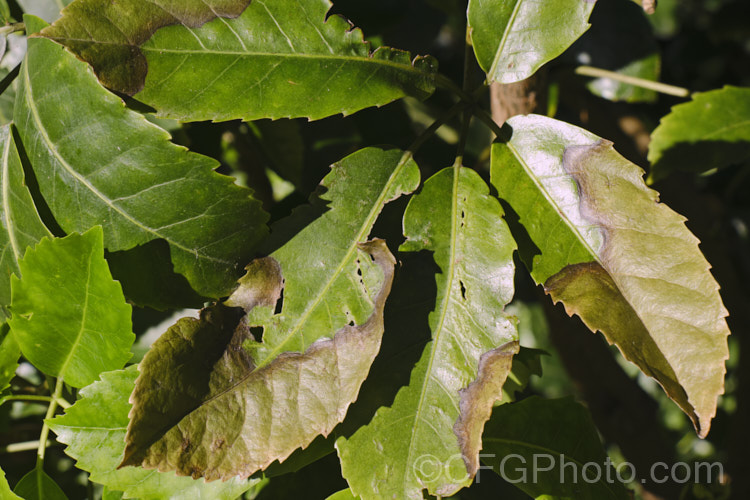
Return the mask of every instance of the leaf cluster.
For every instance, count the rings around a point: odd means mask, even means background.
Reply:
[[[725,390],[729,327],[717,280],[685,218],[667,205],[649,184],[683,172],[732,171],[750,161],[750,88],[738,84],[696,93],[659,83],[660,46],[641,7],[628,0],[610,2],[434,0],[407,7],[384,2],[381,11],[343,0],[86,0],[25,2],[0,0],[3,42],[0,147],[0,404],[47,409],[32,416],[39,439],[19,446],[37,451],[34,466],[0,479],[3,498],[64,498],[84,492],[61,481],[51,465],[74,461],[75,470],[87,472],[88,498],[267,498],[289,494],[310,470],[326,480],[306,495],[365,499],[481,496],[482,469],[493,469],[498,484],[534,498],[629,498],[633,485],[596,481],[572,485],[549,473],[533,480],[505,475],[503,456],[533,462],[539,449],[577,464],[610,462],[596,429],[601,422],[573,398],[543,398],[541,332],[535,289],[605,339],[687,417],[700,439],[707,436]],[[640,158],[620,154],[617,139],[571,117],[573,96],[662,107],[657,91],[690,98],[662,116]]]

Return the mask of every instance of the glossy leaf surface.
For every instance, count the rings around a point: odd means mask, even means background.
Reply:
[[[600,441],[596,428],[587,409],[571,398],[548,400],[533,396],[516,403],[503,405],[495,409],[485,428],[483,439],[482,460],[486,466],[534,498],[574,498],[578,500],[631,499],[622,483],[618,482],[616,472],[611,464],[607,470],[607,456]],[[626,467],[622,472],[622,477],[630,479]],[[490,470],[483,470],[481,474],[489,474]]]
[[[590,0],[555,0],[542,3],[532,0],[469,0],[468,19],[471,40],[477,60],[491,82],[511,83],[528,78],[544,64],[563,53],[589,26],[587,21],[595,2]]]
[[[674,106],[671,112],[662,119],[659,125],[653,132],[648,154],[648,158],[652,165],[651,179],[658,180],[677,170],[702,173],[715,168],[720,168],[750,159],[750,88],[727,86],[722,89],[694,94],[690,102]]]
[[[213,479],[250,474],[288,456],[298,447],[306,447],[317,435],[330,433],[354,400],[380,345],[383,329],[383,307],[391,285],[394,261],[382,240],[366,241],[383,204],[416,188],[420,178],[416,164],[400,151],[366,148],[334,164],[311,208],[297,212],[273,229],[276,235],[293,234],[292,228],[313,220],[269,257],[253,261],[226,305],[244,309],[247,316],[222,306],[204,310],[201,320],[182,319],[156,342],[140,366],[141,374],[136,385],[123,465],[140,465]]]
[[[152,28],[147,17],[136,16],[132,29],[138,32],[133,39],[125,36],[116,25],[91,10],[103,1],[82,1],[78,9],[69,9],[62,20],[44,31],[44,35],[66,45],[94,65],[106,85],[116,90],[136,95],[137,99],[158,110],[158,115],[188,121],[296,117],[321,118],[339,113],[348,114],[370,106],[380,106],[407,95],[424,98],[434,91],[433,75],[436,69],[434,59],[413,59],[405,52],[383,47],[373,52],[360,31],[338,16],[325,17],[332,4],[327,0],[256,0],[235,19],[216,18],[196,28],[192,17],[186,16],[186,21],[161,28],[149,38],[142,36]],[[142,3],[130,0],[123,9],[131,10]],[[103,9],[105,13],[122,9],[119,5]],[[229,1],[232,6],[249,2]],[[197,2],[188,2],[190,11]]]
[[[0,127],[0,182],[2,202],[0,209],[0,223],[2,227],[0,234],[0,322],[8,316],[7,307],[10,303],[10,281],[12,273],[20,277],[18,262],[22,257],[27,247],[33,246],[42,238],[50,234],[40,218],[26,184],[22,165],[10,126]]]
[[[107,0],[79,0],[65,10],[63,17],[51,27],[44,30],[44,35],[62,43],[82,59],[93,66],[99,78],[105,86],[124,93],[133,94],[142,89],[148,68],[148,64],[139,46],[148,40],[158,29],[175,24],[196,28],[216,17],[228,18],[238,16],[249,4],[250,0],[131,0],[113,2]]]
[[[127,400],[133,389],[138,370],[134,366],[123,370],[103,373],[100,380],[82,389],[80,393],[81,398],[62,415],[48,421],[58,440],[67,445],[66,453],[77,461],[77,467],[90,473],[90,479],[111,489],[125,492],[124,498],[140,498],[144,500],[190,500],[194,499],[217,500],[233,500],[255,484],[258,480],[241,481],[233,478],[225,482],[207,482],[178,476],[171,472],[165,473],[133,467],[118,469],[124,450],[124,439],[128,422],[128,413],[131,406]]]
[[[168,133],[152,124],[140,115],[125,108],[121,100],[101,87],[89,68],[61,46],[42,38],[31,38],[20,76],[22,82],[15,108],[15,122],[39,181],[41,191],[61,227],[68,232],[82,232],[97,224],[103,224],[106,248],[111,251],[127,249],[160,237],[169,243],[176,272],[185,275],[194,289],[205,296],[220,297],[228,293],[252,254],[254,245],[266,234],[266,215],[251,197],[251,191],[234,184],[232,178],[213,172],[218,162],[170,143]],[[27,27],[39,29],[40,23],[27,16]]]
[[[512,255],[516,247],[504,220],[501,207],[477,173],[469,169],[448,168],[441,171],[425,182],[423,189],[411,199],[404,216],[404,232],[407,239],[400,249],[407,252],[431,251],[442,272],[436,276],[437,290],[436,308],[430,315],[432,338],[412,373],[409,386],[400,391],[391,407],[379,409],[371,423],[355,432],[350,438],[337,441],[343,474],[355,495],[364,498],[423,498],[423,488],[435,495],[449,496],[470,483],[477,469],[482,428],[510,370],[513,355],[518,351],[514,322],[504,314],[504,306],[512,299],[514,269]]]
[[[61,239],[44,239],[33,249],[29,249],[19,264],[23,278],[12,277],[12,316],[9,322],[12,333],[25,357],[46,374],[63,378],[66,383],[74,387],[83,387],[94,381],[102,371],[121,368],[131,356],[129,349],[135,338],[131,331],[131,308],[125,301],[120,285],[113,280],[103,256],[102,231],[100,227],[95,227],[83,235],[73,234]]]
[[[495,143],[492,150],[492,184],[518,215],[527,234],[519,234],[521,255],[536,282],[543,284],[555,302],[562,301],[569,314],[578,314],[592,331],[599,330],[645,373],[655,379],[692,420],[701,437],[706,435],[715,412],[717,396],[723,392],[724,363],[728,356],[726,316],[710,266],[698,248],[698,241],[684,225],[685,219],[658,201],[658,194],[644,185],[642,170],[618,155],[607,141],[574,126],[548,118],[533,115],[511,118],[512,137],[507,144]]]

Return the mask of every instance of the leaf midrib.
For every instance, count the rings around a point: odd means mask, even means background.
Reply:
[[[399,176],[404,167],[412,159],[412,153],[407,150],[402,156],[385,185],[360,229],[352,244],[338,266],[314,301],[310,302],[291,331],[281,341],[261,362],[256,365],[255,369],[250,371],[232,385],[202,402],[190,411],[186,415],[232,391],[251,377],[257,371],[273,362],[291,337],[295,335],[315,309],[345,267],[346,263],[350,260],[358,245],[369,233],[374,222],[385,203],[385,198],[393,183]]]
[[[492,64],[490,68],[489,75],[494,78],[500,61],[500,57],[503,51],[508,39],[519,10],[521,3],[525,0],[517,0],[516,4],[507,24],[505,30],[495,53],[495,56]]]
[[[607,269],[602,263],[597,252],[593,249],[581,234],[576,225],[570,220],[562,209],[556,202],[554,198],[538,180],[536,173],[530,168],[524,158],[511,142],[504,144],[509,148],[523,169],[527,176],[534,184],[536,188],[553,208],[577,239],[586,249],[595,261],[605,269]],[[577,198],[577,202],[580,203],[580,192],[576,186]],[[563,171],[568,178],[573,178],[563,167]],[[601,226],[596,224],[597,228],[601,231]]]
[[[106,41],[99,41],[87,39],[60,37],[45,37],[58,43],[67,42],[74,42],[139,48],[142,52],[171,53],[185,55],[222,55],[236,57],[262,57],[285,58],[341,60],[356,62],[366,62],[391,67],[403,71],[415,73],[432,79],[434,73],[420,70],[414,66],[413,62],[409,65],[397,63],[387,59],[381,59],[374,57],[375,52],[370,53],[367,57],[336,54],[330,54],[270,52],[240,51],[197,49],[174,49],[132,45]],[[387,47],[383,47],[378,50],[394,50]]]
[[[512,143],[505,143],[519,162],[524,170],[527,176],[534,184],[537,189],[556,211],[575,237],[586,249],[592,257],[615,283],[618,294],[624,299],[659,349],[659,353],[665,361],[669,362],[666,356],[665,356],[647,324],[641,316],[640,312],[633,305],[630,299],[623,293],[621,284],[616,274],[613,274],[601,259],[598,252],[594,251],[573,222],[569,220],[567,216],[556,203],[554,198],[548,192],[538,181],[536,175]],[[576,189],[579,204],[581,195],[578,187]],[[566,176],[573,178],[573,176],[563,169]],[[604,231],[601,224],[596,224],[600,231]]]
[[[425,379],[421,388],[419,401],[413,415],[415,424],[412,426],[406,463],[407,470],[403,477],[403,491],[408,491],[408,479],[412,470],[409,466],[415,451],[415,440],[418,421],[422,420],[421,416],[425,402],[427,387],[437,351],[437,346],[444,330],[443,326],[447,315],[453,282],[455,278],[455,254],[457,234],[456,235],[457,215],[458,185],[460,178],[460,163],[453,166],[454,172],[452,188],[451,211],[451,227],[448,279],[439,319],[434,330],[434,336],[428,347],[432,344],[432,349],[429,356],[429,361],[425,371]]]
[[[197,258],[226,265],[234,265],[234,263],[204,254],[195,249],[191,249],[151,228],[143,224],[115,204],[84,177],[74,170],[61,155],[54,145],[43,124],[37,107],[31,98],[32,88],[28,67],[28,61],[24,61],[24,74],[25,98],[27,106],[36,124],[36,130],[43,140],[49,150],[61,165],[73,178],[84,186],[110,208],[135,226],[150,234],[163,239],[173,246],[185,252],[193,255]]]
[[[86,284],[84,294],[84,298],[82,306],[81,319],[81,323],[75,339],[59,371],[59,376],[63,379],[70,379],[66,375],[66,371],[69,364],[73,357],[75,351],[77,350],[83,336],[85,330],[88,306],[89,302],[89,292],[91,284],[91,279],[93,272],[92,268],[93,262],[93,251],[88,253],[87,260],[87,267]]]

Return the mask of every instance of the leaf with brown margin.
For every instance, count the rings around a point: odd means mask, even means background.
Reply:
[[[349,405],[354,401],[380,346],[383,330],[383,308],[392,282],[395,260],[382,239],[360,244],[361,250],[372,258],[383,274],[382,286],[374,298],[373,314],[362,325],[344,325],[332,338],[315,342],[303,353],[285,353],[258,370],[242,344],[252,337],[249,329],[242,324],[229,336],[238,319],[235,310],[218,305],[203,311],[201,320],[183,320],[158,340],[139,367],[141,373],[130,401],[135,405],[131,413],[123,465],[137,465],[162,471],[175,470],[180,475],[226,480],[233,476],[246,477],[276,460],[283,460],[299,447],[305,447],[319,435],[328,435],[343,418]],[[283,282],[276,260],[266,257],[257,266],[251,297],[250,308],[272,304],[279,298]],[[268,289],[276,291],[276,295],[264,295]]]
[[[249,475],[276,460],[283,460],[297,448],[307,446],[318,434],[328,434],[343,417],[349,404],[353,401],[379,348],[383,327],[383,304],[390,289],[394,260],[382,241],[365,242],[384,203],[416,188],[420,179],[417,165],[403,151],[366,148],[336,163],[312,203],[320,215],[269,257],[254,261],[226,304],[244,308],[247,316],[221,305],[205,310],[200,321],[183,319],[155,343],[140,365],[141,374],[132,397],[133,406],[123,465],[140,465],[213,479]],[[275,234],[286,233],[285,224],[277,224]],[[294,222],[301,216],[301,211],[288,218]],[[262,339],[253,337],[262,329]]]
[[[116,53],[90,61],[98,73],[110,79],[101,81],[114,90],[125,92],[158,111],[159,116],[188,121],[302,117],[317,119],[341,113],[346,115],[370,106],[380,106],[408,95],[424,99],[434,91],[437,66],[433,58],[413,57],[407,52],[382,46],[373,51],[360,30],[338,15],[327,15],[332,5],[329,0],[255,0],[234,19],[217,17],[195,28],[192,19],[151,31],[149,17],[139,15],[124,23],[125,10],[111,21],[79,6],[75,13],[67,9],[62,20],[42,34],[80,54],[88,61],[91,53],[114,44]],[[138,35],[133,41],[119,32],[122,24],[127,32],[135,29]],[[99,5],[100,0],[78,0],[83,5]],[[154,33],[147,39],[142,37],[143,32]],[[132,5],[132,0],[116,4]]]
[[[582,129],[548,118],[532,115],[512,118],[509,123],[513,130],[511,141],[493,144],[492,183],[517,214],[536,251],[528,248],[520,254],[537,283],[542,283],[555,301],[562,301],[569,314],[578,314],[591,330],[601,330],[609,341],[617,345],[625,357],[659,382],[668,394],[691,418],[700,436],[706,436],[715,413],[717,397],[723,392],[724,362],[728,358],[726,314],[708,264],[698,247],[698,241],[684,225],[685,219],[658,201],[658,194],[646,187],[642,177],[643,171],[617,154],[610,143]]]
[[[470,484],[477,469],[482,430],[495,401],[501,397],[502,387],[511,368],[512,356],[519,350],[514,320],[503,309],[513,296],[514,266],[512,256],[516,246],[505,222],[499,202],[489,194],[489,187],[474,170],[455,166],[440,171],[425,182],[422,190],[411,199],[404,215],[404,233],[408,239],[399,250],[408,252],[431,251],[441,272],[435,275],[437,294],[435,308],[429,319],[432,338],[412,371],[409,385],[401,389],[390,407],[381,407],[368,425],[361,427],[348,438],[339,438],[336,443],[344,475],[354,493],[364,499],[422,499],[424,489],[435,495],[448,496]]]
[[[41,35],[64,44],[82,60],[88,63],[94,68],[98,78],[107,87],[132,95],[142,90],[148,69],[147,59],[139,47],[159,29],[170,25],[179,24],[195,28],[217,17],[232,18],[239,16],[249,4],[251,0],[129,0],[114,2],[110,0],[79,0],[64,8],[61,19],[42,31]]]

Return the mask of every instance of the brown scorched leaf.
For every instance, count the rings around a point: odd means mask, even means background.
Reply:
[[[224,305],[215,305],[203,311],[200,319],[182,319],[154,344],[139,367],[141,372],[131,399],[133,404],[123,465],[137,465],[211,480],[236,476],[246,477],[276,460],[283,461],[297,448],[308,446],[317,435],[327,435],[344,417],[349,405],[354,401],[380,346],[383,329],[383,307],[391,286],[395,261],[382,240],[366,240],[378,215],[386,202],[417,188],[420,171],[407,152],[368,147],[335,164],[311,204],[275,227],[274,234],[295,234],[269,257],[253,260],[237,288]],[[290,226],[313,219],[296,235]]]
[[[492,181],[501,197],[511,205],[527,233],[520,252],[536,282],[541,283],[556,302],[561,301],[570,315],[577,314],[592,331],[600,331],[646,374],[656,379],[670,396],[692,420],[701,438],[708,433],[719,395],[723,392],[724,364],[728,357],[726,313],[708,263],[698,248],[698,239],[684,226],[685,219],[658,200],[658,193],[645,186],[642,170],[616,153],[611,143],[577,127],[545,117],[532,116],[511,118],[512,138],[506,143],[493,144]]]

